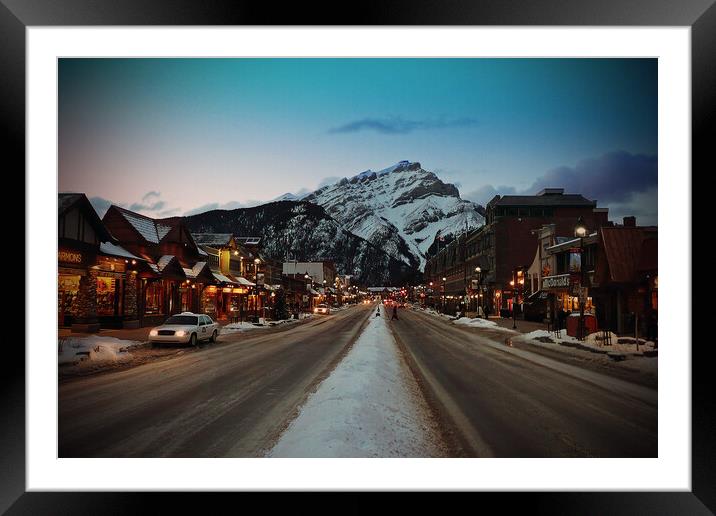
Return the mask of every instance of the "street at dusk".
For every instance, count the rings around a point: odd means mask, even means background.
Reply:
[[[659,317],[657,59],[366,58],[356,59],[86,59],[58,60],[57,341],[58,457],[263,457],[267,458],[658,457]]]

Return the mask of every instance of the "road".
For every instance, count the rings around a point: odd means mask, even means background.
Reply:
[[[261,457],[278,437],[307,396],[330,372],[350,348],[368,318],[370,308],[360,305],[326,317],[322,317],[279,333],[242,333],[223,336],[219,339],[237,341],[162,361],[145,364],[131,369],[76,379],[59,385],[59,457]]]
[[[477,330],[460,329],[441,318],[415,310],[400,310],[400,320],[392,322],[393,333],[422,386],[424,393],[446,427],[461,455],[475,457],[657,457],[657,411],[655,390],[565,364],[522,350],[514,350],[503,343],[486,337]]]

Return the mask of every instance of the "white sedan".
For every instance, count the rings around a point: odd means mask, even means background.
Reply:
[[[327,315],[330,314],[330,309],[327,304],[323,303],[317,305],[314,309],[314,313],[319,314]]]
[[[190,343],[193,347],[197,345],[199,341],[206,340],[215,343],[221,327],[207,315],[184,312],[183,313],[169,317],[163,325],[153,328],[149,333],[149,341],[154,344],[159,343]]]

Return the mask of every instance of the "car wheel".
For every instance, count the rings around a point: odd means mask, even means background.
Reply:
[[[210,339],[210,342],[215,343],[217,340],[217,332],[218,331],[214,330]]]
[[[195,347],[196,346],[198,345],[198,341],[197,336],[195,333],[192,333],[190,337],[190,345]]]

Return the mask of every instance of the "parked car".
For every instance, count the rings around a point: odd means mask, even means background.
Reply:
[[[318,304],[314,309],[314,313],[319,314],[327,315],[330,314],[330,309],[327,304],[321,303],[323,304]]]
[[[152,344],[171,343],[178,343],[189,344],[196,346],[201,341],[207,340],[211,342],[215,342],[220,332],[220,326],[208,316],[203,314],[197,314],[190,312],[185,312],[169,317],[163,324],[150,330],[149,335],[149,340]]]

